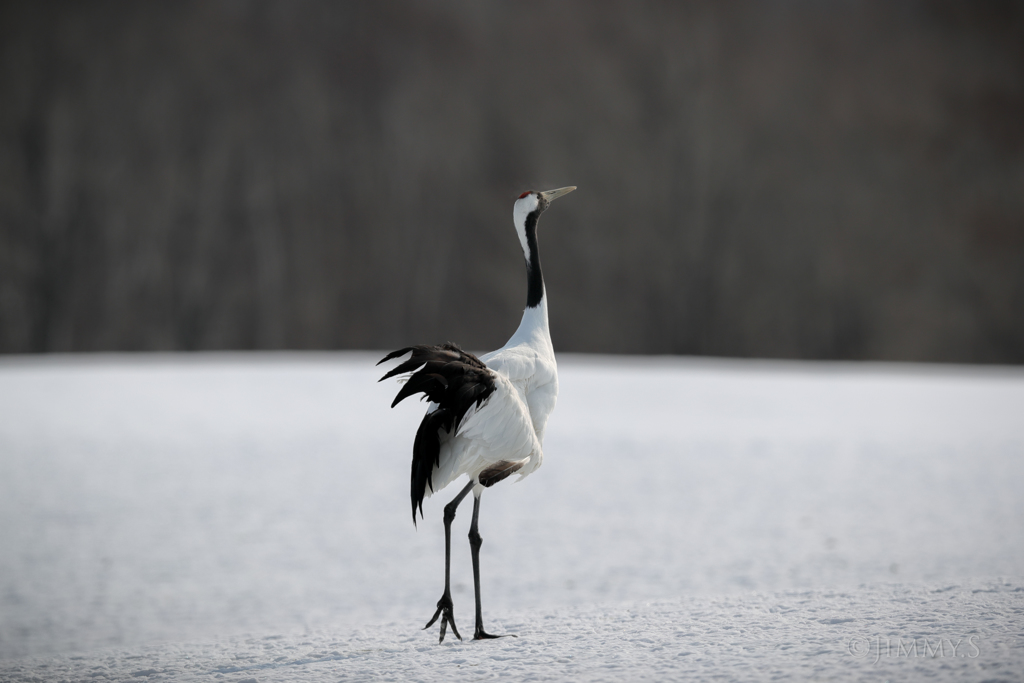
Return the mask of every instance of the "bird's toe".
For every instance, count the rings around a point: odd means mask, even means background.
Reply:
[[[449,624],[454,635],[460,640],[462,640],[455,623],[453,609],[453,603],[449,595],[444,595],[438,602],[436,611],[423,630],[429,629],[440,617],[440,631],[439,644],[443,643]]]
[[[514,634],[501,634],[497,635],[488,633],[481,628],[477,628],[473,639],[476,640],[495,639],[505,637],[518,637]]]

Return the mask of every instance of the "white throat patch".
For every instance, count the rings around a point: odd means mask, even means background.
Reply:
[[[513,220],[520,240],[524,255],[528,264],[530,260],[529,250],[525,228],[526,219],[529,214],[536,210],[539,204],[539,199],[536,193],[533,192],[515,202],[513,212]]]

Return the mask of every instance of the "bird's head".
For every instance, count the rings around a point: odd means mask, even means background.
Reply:
[[[575,190],[577,186],[570,186],[547,191],[524,191],[515,202],[513,215],[516,228],[527,260],[530,260],[527,235],[529,231],[536,229],[536,221],[540,214],[556,199]]]
[[[523,192],[515,202],[514,213],[518,223],[520,217],[524,217],[534,212],[541,213],[547,208],[552,201],[575,190],[577,186],[569,186],[553,190],[545,191],[534,191],[534,190]]]

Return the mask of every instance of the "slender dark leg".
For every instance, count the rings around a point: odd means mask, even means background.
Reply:
[[[443,642],[449,623],[453,632],[461,641],[462,639],[456,627],[453,612],[453,604],[450,593],[450,562],[451,524],[454,519],[457,507],[476,483],[472,480],[444,509],[445,543],[445,586],[443,595],[437,604],[437,611],[423,629],[429,628],[441,617],[440,636],[439,643]]]
[[[478,520],[480,504],[480,497],[475,495],[472,521],[469,533],[469,539],[471,547],[474,578],[475,604],[475,640],[498,638],[503,636],[490,634],[484,631],[482,616],[481,595],[479,561],[479,551],[483,541],[478,530]]]

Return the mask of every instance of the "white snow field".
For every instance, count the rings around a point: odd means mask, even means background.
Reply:
[[[518,635],[494,641],[437,641],[437,627],[422,631],[443,588],[442,506],[459,490],[455,485],[428,500],[418,531],[412,524],[408,490],[411,444],[424,405],[411,400],[391,411],[396,382],[377,383],[381,353],[13,356],[0,359],[0,681],[161,681],[526,680],[1024,680],[1024,370],[1005,368],[560,356],[561,398],[549,425],[543,468],[519,483],[504,482],[483,494],[481,517],[484,613],[488,631]],[[473,633],[472,573],[466,536],[472,505],[466,501],[453,527],[453,587],[457,623],[464,637]]]

